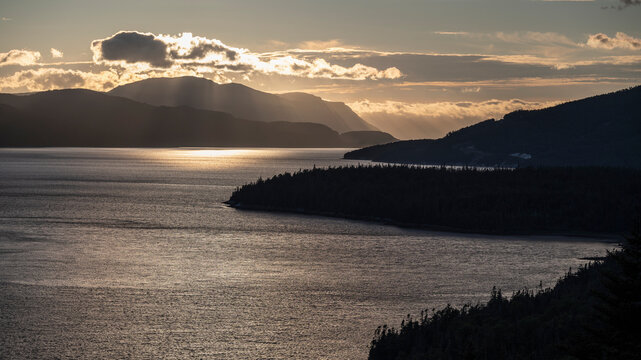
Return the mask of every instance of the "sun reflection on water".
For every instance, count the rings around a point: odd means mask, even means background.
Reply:
[[[195,150],[189,149],[183,149],[181,150],[176,150],[176,155],[190,157],[205,157],[212,158],[235,157],[245,155],[252,153],[260,152],[262,150],[252,149],[199,149]]]
[[[182,148],[142,149],[121,149],[129,156],[142,162],[140,166],[161,166],[178,170],[220,170],[259,169],[268,168],[272,170],[256,174],[258,176],[275,175],[272,169],[277,169],[277,173],[285,171],[296,171],[300,169],[301,162],[318,167],[335,166],[339,163],[343,165],[359,163],[362,161],[343,160],[343,154],[353,149],[333,148],[237,148],[214,147],[186,147]]]
[[[195,169],[227,169],[236,168],[253,165],[268,158],[279,158],[286,155],[282,149],[266,148],[176,148],[174,149],[164,149],[153,152],[150,157],[152,161],[170,166]]]

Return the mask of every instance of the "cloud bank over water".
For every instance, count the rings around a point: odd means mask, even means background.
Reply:
[[[558,102],[532,102],[519,99],[500,100],[492,98],[492,100],[473,102],[469,101],[457,102],[412,103],[393,101],[378,102],[362,101],[347,104],[373,125],[386,130],[396,137],[402,139],[408,139],[415,138],[418,133],[427,138],[438,138],[444,136],[449,131],[474,124],[479,121],[492,118],[499,119],[509,112],[521,109],[537,109],[555,105]]]

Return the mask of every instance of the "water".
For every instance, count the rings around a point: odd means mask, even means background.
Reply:
[[[336,149],[4,149],[0,150],[0,358],[188,358],[361,359],[367,356],[368,345],[378,324],[397,325],[407,313],[419,313],[421,309],[488,300],[492,285],[508,293],[521,287],[550,286],[565,272],[585,262],[581,257],[601,255],[614,245],[593,240],[556,237],[503,237],[429,232],[340,219],[234,210],[222,204],[236,187],[261,177],[315,166],[334,166],[357,163],[340,159],[345,150]]]

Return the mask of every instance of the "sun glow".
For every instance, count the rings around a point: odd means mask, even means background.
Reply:
[[[221,158],[236,157],[248,154],[252,152],[260,151],[261,150],[239,149],[188,149],[190,150],[184,149],[186,150],[177,150],[176,155],[188,157],[207,158]]]
[[[277,155],[281,151],[276,149],[255,149],[225,148],[175,148],[155,151],[151,154],[149,154],[150,160],[166,164],[167,166],[188,169],[230,169],[247,166],[253,164],[266,157]]]

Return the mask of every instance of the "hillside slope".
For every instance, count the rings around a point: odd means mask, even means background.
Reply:
[[[404,141],[361,149],[345,154],[346,159],[365,159],[383,162],[488,166],[517,166],[522,165],[569,166],[616,166],[641,168],[641,86],[612,93],[579,100],[540,110],[512,112],[499,121],[487,120],[451,133],[439,140],[420,140]]]
[[[200,109],[226,112],[240,118],[268,122],[278,121],[319,123],[327,126],[338,132],[378,130],[363,120],[346,105],[338,102],[327,102],[318,97],[304,93],[272,94],[256,90],[240,84],[218,84],[208,79],[193,77],[180,77],[178,78],[158,78],[148,79],[116,87],[109,92],[110,94],[157,106],[187,106]]]

